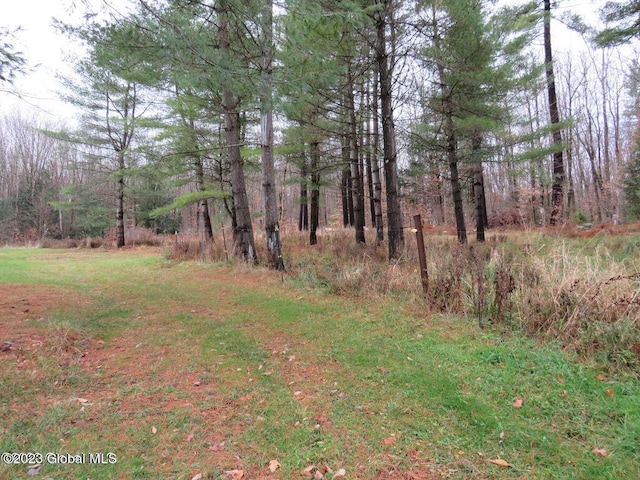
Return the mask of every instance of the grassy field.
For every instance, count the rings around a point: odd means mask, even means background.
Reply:
[[[640,479],[640,382],[635,378],[578,362],[553,343],[542,346],[518,335],[501,335],[480,327],[475,318],[429,313],[419,302],[336,295],[293,278],[249,267],[168,262],[158,249],[117,250],[0,249],[0,452],[36,454],[2,456],[0,479],[22,479],[33,473],[44,479],[322,479]],[[33,459],[42,466],[28,472]]]

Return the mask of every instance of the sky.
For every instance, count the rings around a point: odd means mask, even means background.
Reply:
[[[53,119],[66,119],[73,115],[73,109],[58,99],[61,86],[57,76],[71,73],[73,69],[73,55],[79,53],[67,37],[56,30],[53,25],[54,18],[64,21],[80,18],[79,9],[73,9],[83,1],[99,5],[106,3],[101,0],[0,0],[0,27],[7,27],[12,30],[19,28],[15,42],[16,50],[22,52],[27,62],[28,73],[16,78],[13,85],[8,88],[20,96],[0,92],[0,115],[15,110],[32,111]],[[122,8],[127,0],[107,0],[115,8]]]
[[[21,29],[17,34],[18,49],[24,52],[30,71],[26,76],[17,78],[12,89],[17,90],[21,98],[0,92],[0,115],[15,110],[31,110],[53,119],[70,119],[74,110],[61,102],[57,96],[61,88],[56,75],[71,72],[72,66],[68,56],[73,55],[73,50],[68,39],[56,31],[52,25],[52,18],[67,20],[75,17],[73,6],[84,1],[107,8],[124,9],[128,0],[0,0],[0,26]],[[584,43],[577,34],[567,31],[556,21],[551,30],[555,33],[554,48],[558,54],[575,49],[579,49]],[[598,6],[603,4],[604,0],[563,0],[560,11],[569,10],[582,13],[589,20],[596,21]],[[507,4],[515,0],[503,0],[498,3]]]
[[[68,65],[64,58],[64,53],[68,40],[54,31],[51,23],[53,16],[63,18],[68,17],[68,8],[71,4],[66,0],[24,0],[20,2],[14,2],[10,0],[1,0],[3,4],[0,25],[12,29],[21,28],[16,34],[15,46],[18,51],[22,52],[26,58],[29,71],[27,75],[17,77],[13,86],[8,87],[19,91],[24,100],[21,101],[14,96],[3,94],[0,98],[0,111],[4,112],[15,107],[26,108],[30,105],[38,106],[54,116],[57,103],[55,90],[57,89],[56,72],[65,70]]]

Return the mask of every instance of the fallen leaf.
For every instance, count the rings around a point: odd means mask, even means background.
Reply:
[[[610,397],[614,397],[614,395],[615,393],[613,388],[609,388],[605,390],[606,394]]]
[[[601,381],[605,381],[607,378],[603,373],[600,373],[597,375],[597,379]]]
[[[224,441],[222,442],[213,444],[208,447],[209,450],[212,451],[219,451],[223,450],[225,446],[225,442]]]
[[[322,473],[318,470],[316,470],[313,476],[313,479],[316,480],[320,480],[324,479],[324,474]]]
[[[524,401],[520,398],[517,398],[513,404],[513,407],[516,408],[522,408]]]
[[[43,466],[40,464],[38,464],[34,465],[28,466],[27,475],[34,476],[39,474],[41,466]]]
[[[201,473],[196,474],[194,477],[193,476],[191,480],[202,480],[203,478],[203,474]]]
[[[470,472],[475,472],[476,468],[474,464],[470,460],[463,458],[462,458],[458,460],[458,465],[464,469]]]
[[[383,444],[386,445],[391,445],[395,443],[396,441],[396,437],[391,436],[393,437],[388,437],[384,439],[383,440]]]
[[[277,469],[281,467],[281,465],[278,461],[274,459],[269,462],[269,469],[271,473],[274,473]]]
[[[337,478],[346,476],[346,470],[343,468],[341,468],[333,475],[332,480]]]
[[[510,467],[511,465],[507,462],[505,460],[499,459],[491,459],[488,461],[496,465],[504,467]]]
[[[303,470],[303,473],[307,474],[312,476],[313,474],[312,473],[313,471],[316,467],[316,465],[311,465],[307,467]]]
[[[235,469],[233,470],[225,471],[226,474],[231,476],[231,480],[238,480],[243,478],[244,474],[243,470],[239,470]]]
[[[186,442],[188,443],[192,441],[194,437],[194,433],[192,432],[188,434],[186,438]]]
[[[156,426],[152,426],[152,430],[151,428],[152,434],[156,434],[158,430],[157,430]]]
[[[607,450],[599,448],[594,448],[592,451],[592,453],[606,457],[608,456],[608,454]]]

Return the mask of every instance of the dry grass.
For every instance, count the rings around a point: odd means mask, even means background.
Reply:
[[[432,315],[422,295],[410,252],[396,267],[387,267],[383,248],[352,246],[350,236],[337,235],[314,250],[285,236],[288,277],[234,261],[232,266],[177,265],[157,258],[158,249],[43,251],[17,249],[0,251],[3,275],[2,339],[13,343],[0,357],[3,368],[3,387],[0,391],[0,447],[3,452],[114,452],[118,463],[105,465],[42,464],[42,478],[164,478],[230,478],[235,470],[254,480],[310,478],[305,469],[346,469],[347,478],[375,479],[562,478],[638,478],[640,417],[638,380],[571,363],[555,346],[536,348],[535,343],[516,335],[505,337],[479,329],[464,315]],[[521,259],[555,252],[546,239],[510,239],[464,250],[445,237],[429,238],[429,268],[448,261],[461,271],[459,311],[476,309],[480,269],[487,278],[512,276],[517,290],[505,293],[503,310],[512,310],[521,280],[516,273]],[[306,260],[314,261],[333,289],[362,284],[363,289],[344,298],[328,294],[301,277]],[[386,273],[387,290],[368,291],[374,282],[355,270],[359,265]],[[26,478],[27,465],[0,465],[0,478]],[[484,313],[490,312],[494,283],[486,282]],[[273,458],[281,464],[276,473],[267,468]],[[499,458],[509,462],[508,470],[491,462]],[[403,292],[403,285],[414,285],[414,291]]]
[[[86,237],[81,239],[73,238],[58,239],[44,238],[37,244],[41,248],[58,248],[62,249],[83,248],[91,249],[100,248],[115,248],[115,238],[91,237]],[[156,234],[150,230],[138,227],[127,230],[125,239],[127,247],[139,247],[143,246],[156,247],[162,247],[168,242],[167,237]]]
[[[640,262],[636,250],[640,250],[640,238],[632,230],[616,232],[596,227],[589,236],[575,231],[512,232],[494,234],[483,244],[473,242],[467,246],[460,246],[452,236],[443,233],[427,232],[425,240],[429,277],[429,291],[425,298],[420,280],[415,237],[407,230],[405,253],[398,263],[389,264],[386,259],[386,244],[376,245],[373,231],[367,231],[367,245],[356,245],[351,230],[327,229],[319,232],[320,243],[309,247],[306,232],[284,231],[282,236],[287,278],[293,281],[321,287],[334,294],[380,302],[390,298],[425,304],[426,310],[474,317],[481,327],[493,327],[504,331],[517,330],[542,339],[562,341],[563,347],[588,357],[598,357],[615,366],[640,372]],[[200,237],[174,236],[167,257],[178,261],[233,262],[231,240],[227,234],[228,259],[221,234],[205,244],[204,253]],[[259,232],[256,236],[256,247],[259,258],[266,258],[264,239]]]

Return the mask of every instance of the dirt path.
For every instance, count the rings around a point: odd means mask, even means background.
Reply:
[[[134,436],[132,443],[148,443],[146,456],[154,458],[153,471],[169,478],[177,471],[187,470],[194,476],[204,471],[225,472],[228,479],[243,471],[243,478],[260,479],[279,478],[265,466],[268,459],[262,458],[265,446],[254,442],[242,443],[256,428],[255,422],[266,421],[258,412],[271,402],[269,392],[256,384],[268,377],[281,399],[300,415],[284,428],[316,434],[348,449],[342,454],[351,471],[348,478],[370,478],[372,461],[379,466],[376,479],[443,479],[437,468],[417,452],[412,452],[411,467],[397,470],[395,465],[407,465],[384,448],[373,457],[364,437],[367,426],[360,428],[343,424],[334,416],[334,407],[356,401],[342,385],[347,377],[352,385],[359,382],[342,365],[325,357],[319,345],[261,321],[241,322],[235,327],[262,352],[260,361],[252,364],[221,349],[216,362],[207,364],[214,356],[199,357],[197,332],[190,331],[188,320],[176,325],[171,319],[186,315],[198,324],[214,325],[238,314],[238,308],[247,316],[253,308],[242,304],[237,292],[267,292],[279,281],[266,272],[206,268],[197,277],[179,270],[174,281],[197,300],[186,302],[174,299],[160,299],[152,304],[140,303],[135,292],[116,291],[114,301],[125,304],[136,313],[123,333],[105,341],[85,335],[79,328],[51,324],[50,317],[80,310],[92,311],[96,299],[54,287],[17,285],[0,285],[0,342],[7,342],[1,360],[26,382],[53,382],[38,397],[13,401],[14,415],[23,418],[40,415],[41,404],[80,406],[69,421],[73,428],[88,432],[103,430],[107,438],[117,434],[112,421]],[[320,459],[296,470],[299,478],[332,478],[342,467],[333,459]],[[79,388],[63,378],[72,371],[85,376]],[[366,406],[352,404],[365,423],[371,413]],[[292,297],[299,294],[276,285],[280,295]],[[134,455],[135,446],[131,445],[125,454]],[[171,417],[181,417],[177,425],[172,425]]]

